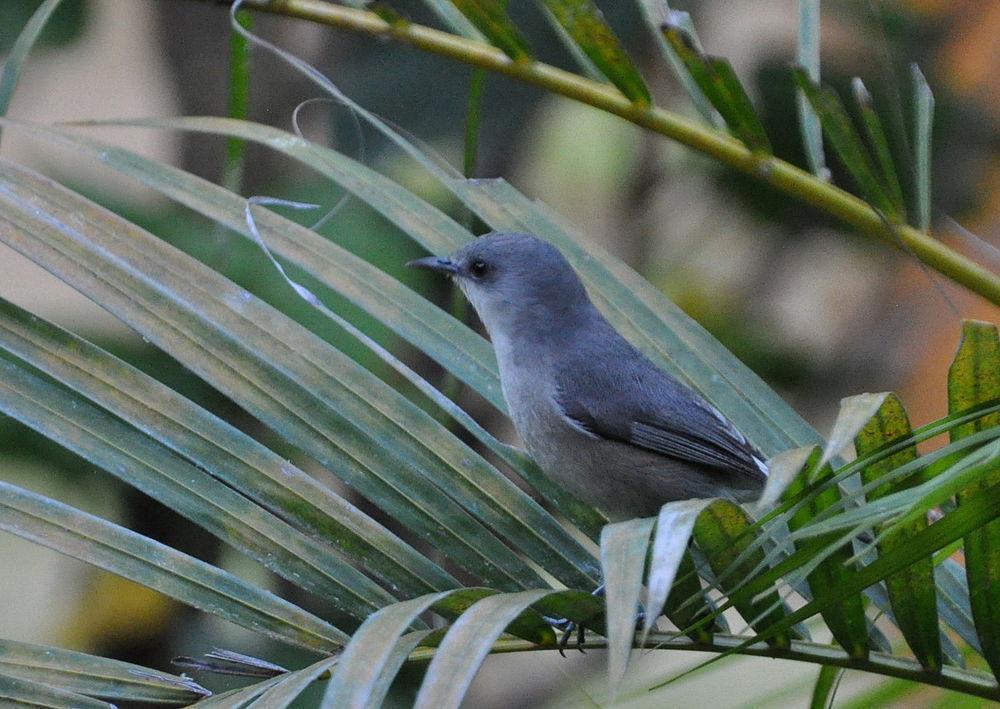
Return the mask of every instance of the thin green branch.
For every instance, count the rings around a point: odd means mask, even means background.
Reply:
[[[792,640],[789,648],[775,648],[762,643],[746,647],[739,647],[747,638],[738,636],[714,635],[712,643],[701,643],[670,633],[652,633],[644,645],[636,635],[633,649],[678,650],[701,652],[732,652],[743,655],[793,660],[863,671],[937,686],[992,700],[1000,700],[1000,688],[984,673],[946,667],[939,673],[927,671],[915,661],[874,651],[867,660],[853,658],[838,648],[823,644]],[[517,639],[503,639],[494,644],[490,654],[551,650],[555,648]],[[408,662],[428,662],[434,655],[436,648],[418,648],[409,655]],[[583,649],[607,649],[607,640],[592,636],[583,645]]]
[[[247,119],[249,111],[250,79],[250,44],[243,35],[231,29],[230,46],[229,116],[233,118]],[[226,158],[222,184],[225,188],[238,193],[243,181],[245,162],[246,140],[232,137],[227,140],[226,149]],[[239,11],[236,19],[243,28],[252,29],[252,13],[245,11]]]
[[[995,304],[1000,305],[1000,277],[924,233],[907,225],[888,226],[880,213],[858,197],[816,178],[808,172],[775,157],[753,153],[732,137],[660,108],[634,104],[613,88],[546,64],[529,60],[514,61],[495,47],[410,22],[390,24],[375,13],[316,0],[245,0],[243,7],[295,17],[377,37],[388,38],[487,70],[497,72],[606,111],[700,151],[750,176],[833,216],[863,232],[905,249],[921,261]]]
[[[482,109],[482,102],[485,84],[486,74],[484,70],[478,68],[473,70],[470,80],[469,95],[467,105],[464,145],[463,174],[469,178],[475,178],[478,164],[479,132]]]

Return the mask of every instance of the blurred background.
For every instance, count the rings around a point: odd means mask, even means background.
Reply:
[[[493,75],[487,77],[476,176],[503,176],[529,195],[546,202],[653,282],[789,400],[822,433],[828,432],[841,397],[865,391],[896,390],[918,426],[946,413],[945,380],[963,316],[997,321],[996,308],[923,269],[915,259],[838,225],[688,150],[606,114]],[[937,98],[934,138],[934,235],[995,269],[1000,261],[1000,4],[996,0],[829,0],[823,4],[822,67],[824,80],[846,94],[851,76],[862,76],[897,143],[909,124],[908,63],[919,62]],[[9,115],[38,122],[168,115],[227,114],[229,34],[227,7],[185,0],[64,0],[27,65]],[[167,668],[171,657],[227,646],[295,667],[302,657],[184,608],[157,594],[4,534],[0,538],[0,637],[63,646]],[[404,127],[460,167],[470,71],[440,58],[303,22],[257,15],[253,30],[307,59],[359,103]],[[389,379],[353,344],[296,302],[265,259],[199,218],[76,157],[7,130],[0,156],[32,166],[125,215],[280,306]],[[0,416],[0,478],[53,496],[277,588],[265,570],[223,548],[174,514],[16,423]],[[789,68],[796,54],[796,0],[693,0],[670,4],[691,13],[706,51],[728,57],[749,89],[779,156],[804,165]],[[0,247],[0,295],[95,341],[259,436],[255,422],[95,306],[5,247]],[[769,660],[729,659],[723,672],[696,674],[657,693],[644,690],[699,658],[658,654],[642,655],[631,671],[623,703],[653,707],[672,700],[725,707],[806,704],[816,667]],[[469,697],[469,706],[586,706],[601,697],[602,655],[490,658]],[[413,165],[369,132],[361,138],[345,110],[317,103],[303,108],[300,122],[307,136],[363,159],[404,184],[449,208]],[[366,208],[351,201],[323,230],[331,238],[429,293],[436,285],[401,267],[420,250]],[[225,142],[148,130],[102,128],[98,134],[217,181],[223,178]],[[295,105],[318,94],[312,86],[268,54],[254,54],[249,118],[288,129]],[[663,63],[633,2],[599,2],[666,108],[693,116],[685,95]],[[248,149],[242,191],[332,205],[340,195],[328,183],[261,150]],[[837,705],[902,702],[927,706],[965,701],[953,694],[847,673]],[[509,11],[543,61],[573,67],[532,2],[512,0]],[[0,0],[0,57],[8,49],[39,0]],[[390,4],[413,20],[435,24],[417,0]],[[390,344],[391,336],[369,321],[358,324]],[[206,679],[208,687],[229,687],[232,682]],[[836,182],[848,184],[830,157]]]

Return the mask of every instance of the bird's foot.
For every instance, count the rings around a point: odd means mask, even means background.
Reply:
[[[566,618],[555,618],[544,616],[544,620],[556,630],[562,632],[557,647],[558,651],[561,656],[565,657],[565,651],[574,632],[576,633],[576,649],[585,654],[584,648],[586,628],[583,624],[579,624]]]
[[[584,646],[586,638],[586,626],[566,618],[555,618],[543,615],[544,620],[556,630],[562,632],[557,646],[559,653],[564,657],[571,637],[576,634],[575,648],[585,654]],[[642,629],[645,618],[645,613],[640,607],[636,616],[636,630]],[[605,585],[603,583],[591,593],[595,596],[603,597],[605,593]]]
[[[576,632],[576,649],[585,654],[583,646],[585,644],[586,630],[585,626],[565,618],[561,619],[545,618],[555,629],[563,631],[558,644],[559,653],[565,658],[565,650],[568,645],[570,637]],[[593,591],[591,595],[600,597],[604,597],[605,587],[603,583]]]

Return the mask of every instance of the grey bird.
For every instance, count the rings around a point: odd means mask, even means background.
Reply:
[[[449,257],[427,257],[407,264],[449,275],[458,284],[484,324],[495,349],[503,392],[514,424],[530,455],[550,477],[615,520],[654,515],[665,502],[700,497],[724,497],[743,502],[758,497],[768,473],[762,456],[739,430],[706,400],[653,363],[619,334],[592,303],[580,278],[560,252],[548,242],[524,233],[493,233],[475,239]]]

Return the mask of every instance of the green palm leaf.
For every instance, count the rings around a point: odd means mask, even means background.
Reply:
[[[169,506],[224,541],[247,553],[272,570],[308,590],[331,599],[346,613],[362,618],[393,598],[333,553],[332,549],[298,532],[235,491],[193,466],[178,459],[119,421],[10,362],[0,361],[0,409]]]
[[[5,640],[0,640],[0,675],[36,683],[53,685],[70,692],[103,699],[178,705],[187,705],[211,693],[191,680],[129,663],[63,649]]]
[[[275,596],[214,567],[133,532],[58,502],[0,481],[0,528],[129,579],[196,607],[273,638],[317,651],[332,651],[347,639],[346,635],[318,618]]]
[[[0,348],[26,361],[124,421],[135,422],[144,433],[233,488],[239,490],[288,523],[299,526],[308,533],[335,542],[339,553],[345,553],[361,562],[378,577],[411,593],[429,590],[428,583],[450,586],[458,583],[387,530],[288,461],[149,376],[91,344],[32,315],[10,303],[0,300]],[[326,557],[326,563],[342,567],[338,559]],[[70,410],[80,405],[71,399]],[[161,450],[156,457],[170,458]]]
[[[572,544],[566,532],[523,493],[426,414],[360,366],[240,288],[158,240],[125,222],[116,224],[130,233],[126,241],[108,223],[118,219],[66,191],[60,195],[69,205],[44,200],[37,178],[17,168],[0,169],[0,178],[21,184],[4,202],[18,219],[16,230],[0,232],[0,239],[38,260],[103,303],[114,297],[116,312],[154,342],[325,463],[366,496],[383,504],[398,499],[399,518],[424,533],[433,533],[454,559],[486,580],[505,589],[539,582],[537,575],[497,539],[476,531],[483,527],[438,486],[468,491],[465,502],[490,524],[500,524],[503,532],[534,546],[542,561],[555,569]],[[89,214],[97,228],[87,230],[84,239],[74,228],[54,228],[31,217],[39,203],[62,214],[61,224],[78,222],[80,213]],[[586,580],[587,554],[576,547],[577,562],[564,565],[569,579]],[[129,284],[134,294],[130,299],[95,271],[114,271],[113,282]],[[550,554],[552,538],[562,536],[567,542]],[[165,284],[174,295],[165,301],[159,296]],[[71,264],[65,260],[63,248],[74,254]],[[533,521],[529,526],[511,506]],[[101,243],[119,258],[109,259]],[[433,430],[436,446],[428,445]],[[192,303],[193,293],[203,296]]]
[[[12,706],[25,706],[48,707],[55,709],[114,709],[114,705],[106,702],[93,699],[79,694],[36,682],[0,674],[0,699]]]

